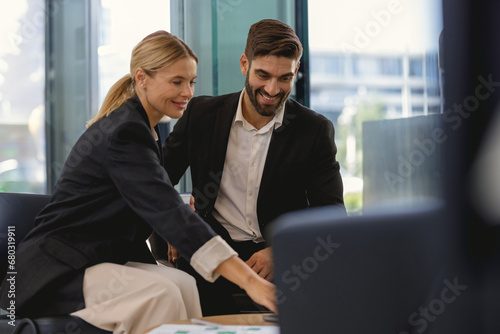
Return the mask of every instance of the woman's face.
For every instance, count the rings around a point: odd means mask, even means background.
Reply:
[[[142,79],[136,80],[138,86],[136,90],[143,106],[147,113],[152,126],[156,125],[163,116],[167,116],[173,118],[179,118],[181,117],[188,102],[194,93],[194,86],[197,70],[197,63],[192,57],[186,57],[177,61],[171,65],[165,67],[156,72],[153,76],[143,75]]]

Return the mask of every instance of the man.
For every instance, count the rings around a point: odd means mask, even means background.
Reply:
[[[288,98],[299,68],[302,46],[293,29],[280,21],[267,19],[253,24],[249,31],[245,51],[240,60],[241,73],[246,77],[244,91],[217,97],[198,97],[191,100],[184,114],[178,121],[164,145],[165,167],[173,184],[177,183],[189,166],[191,171],[196,210],[238,253],[241,258],[259,275],[269,280],[273,279],[272,249],[265,239],[268,226],[276,218],[283,213],[315,206],[338,205],[345,211],[343,200],[343,187],[336,155],[333,124],[324,117]],[[241,311],[231,296],[238,290],[236,286],[221,279],[212,285],[200,279],[198,285],[204,315],[235,313]],[[198,277],[182,257],[178,262],[178,267]]]

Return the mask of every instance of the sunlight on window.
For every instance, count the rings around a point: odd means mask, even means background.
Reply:
[[[147,35],[158,30],[170,31],[170,1],[160,0],[146,0],[142,1],[130,0],[101,0],[101,7],[100,38],[98,50],[99,74],[99,97],[100,105],[109,89],[118,79],[129,73],[129,66],[131,53],[134,46]]]
[[[0,192],[24,192],[43,193],[45,189],[46,178],[45,173],[45,147],[44,96],[45,80],[44,64],[45,60],[44,47],[45,9],[43,0],[19,0],[0,3],[0,73]]]
[[[441,111],[441,77],[438,65],[439,36],[442,29],[442,23],[440,3],[433,0],[418,1],[404,0],[339,0],[333,1],[309,0],[309,30],[311,77],[311,108],[329,118],[335,124],[338,149],[338,159],[341,165],[345,190],[344,197],[350,214],[361,213],[364,206],[377,196],[382,199],[429,194],[416,194],[407,189],[395,189],[382,183],[382,187],[372,188],[373,178],[383,177],[375,165],[366,166],[366,160],[373,156],[363,151],[363,129],[373,121],[433,115]],[[391,152],[389,145],[384,152],[378,152],[378,159],[383,160],[394,155],[396,162],[402,153]],[[381,171],[393,172],[389,165],[385,165]],[[411,187],[413,182],[406,182],[404,186]],[[382,196],[385,191],[388,197]]]

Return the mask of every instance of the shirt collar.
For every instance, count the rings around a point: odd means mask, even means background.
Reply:
[[[241,122],[244,128],[249,131],[252,130],[256,130],[256,128],[247,121],[243,116],[242,111],[242,107],[244,92],[242,89],[239,100],[235,117],[233,123],[234,126],[237,122]],[[276,129],[281,126],[283,121],[284,115],[285,103],[283,106],[279,108],[276,114],[271,121],[258,131],[261,132],[267,132],[271,128]]]

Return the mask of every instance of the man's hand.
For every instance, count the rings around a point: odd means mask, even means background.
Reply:
[[[190,200],[189,204],[192,210],[195,211],[196,211],[195,206],[195,200],[193,195],[190,196]]]
[[[263,249],[258,252],[254,253],[245,263],[252,268],[258,275],[267,280],[270,281],[273,279],[274,269],[272,258],[272,247],[268,247]]]
[[[174,268],[178,258],[178,252],[173,246],[168,243],[168,261]]]

